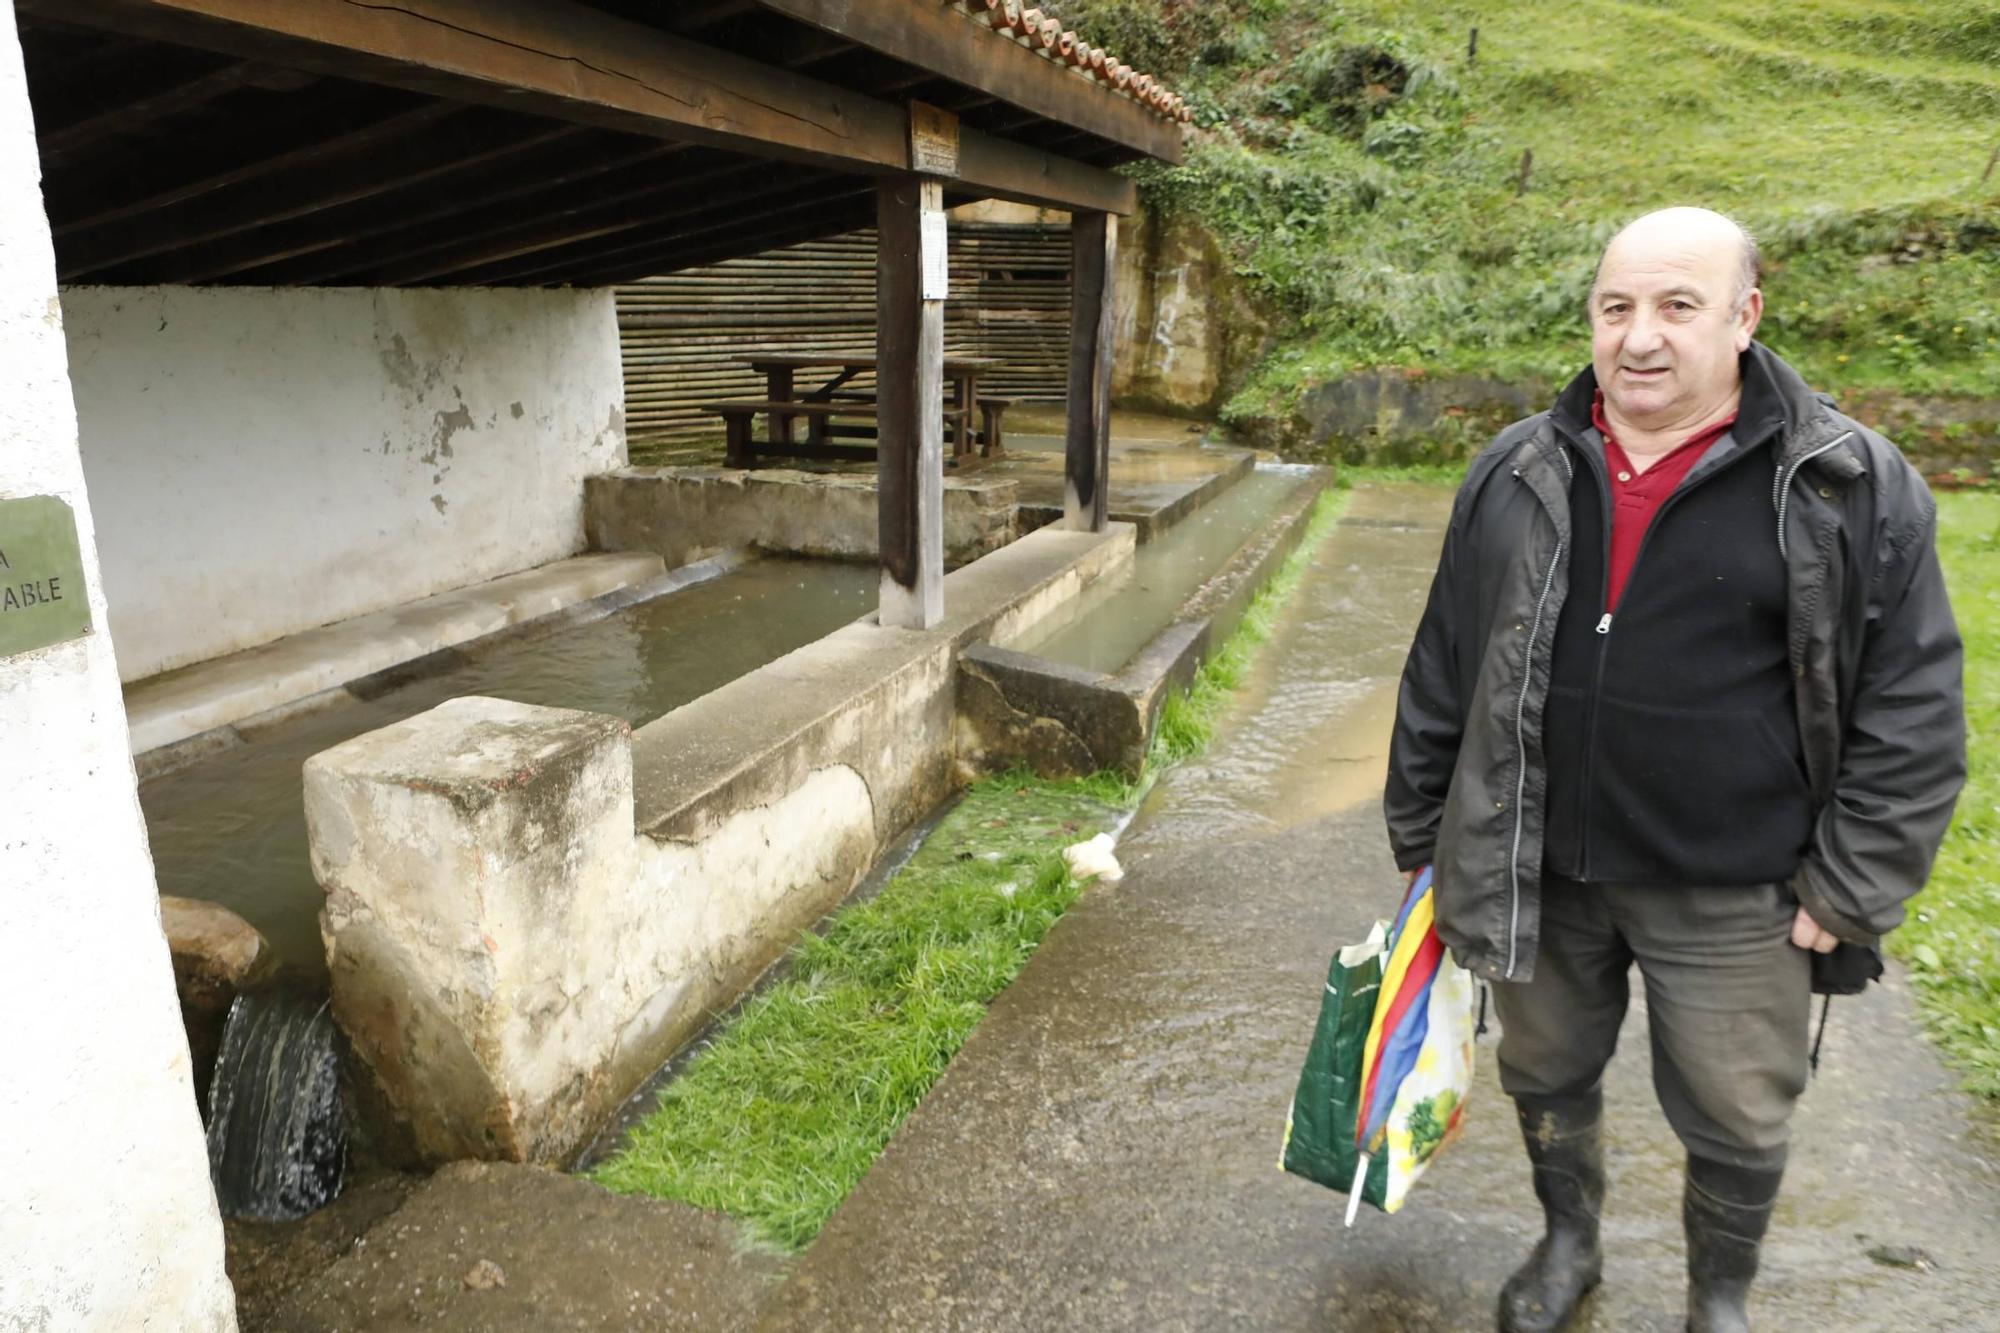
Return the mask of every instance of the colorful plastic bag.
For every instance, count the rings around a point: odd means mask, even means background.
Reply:
[[[1394,923],[1377,922],[1365,941],[1340,950],[1331,964],[1317,1024],[1287,1122],[1282,1168],[1349,1195],[1348,1224],[1361,1200],[1395,1213],[1431,1159],[1459,1132],[1472,1078],[1475,984],[1437,940],[1431,914],[1430,873],[1427,867],[1414,883]]]

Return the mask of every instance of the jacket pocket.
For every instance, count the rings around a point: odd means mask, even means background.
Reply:
[[[1689,710],[1628,702],[1600,697],[1588,835],[1591,878],[1604,881],[1751,884],[1785,879],[1794,871],[1810,834],[1812,801],[1795,746],[1786,745],[1770,715],[1760,710]]]

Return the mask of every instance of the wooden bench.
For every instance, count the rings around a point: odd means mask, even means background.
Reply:
[[[876,411],[874,402],[846,401],[828,403],[799,400],[745,400],[700,403],[696,409],[721,416],[725,426],[725,462],[732,467],[754,468],[758,454],[780,457],[871,461],[877,456],[874,446],[837,444],[831,441],[833,416],[874,418]],[[789,422],[797,417],[808,421],[808,441],[802,444],[789,439]],[[761,414],[771,417],[770,438],[760,441],[753,434],[753,419]]]
[[[758,456],[830,460],[872,461],[877,455],[873,445],[836,443],[835,436],[874,438],[877,405],[873,400],[843,395],[833,400],[783,399],[717,401],[697,404],[697,410],[721,416],[725,427],[725,463],[732,467],[754,468]],[[982,458],[1003,453],[1003,416],[1015,400],[982,395],[976,400],[981,420],[978,438]],[[791,439],[790,422],[797,417],[807,421],[807,439],[803,444]],[[754,434],[754,419],[759,415],[771,418],[767,439],[759,440]],[[834,418],[864,418],[841,425]],[[969,445],[958,452],[970,453]]]
[[[981,418],[979,437],[981,457],[991,457],[1004,453],[1002,423],[1004,411],[1015,403],[1013,399],[981,395],[977,400]]]

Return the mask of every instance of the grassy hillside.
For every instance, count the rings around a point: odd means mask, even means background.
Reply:
[[[1980,179],[2000,136],[2000,11],[1987,0],[1774,0],[1718,6],[1698,0],[1374,0],[1069,0],[1064,18],[1188,94],[1203,127],[1183,168],[1145,170],[1142,187],[1160,207],[1192,211],[1219,233],[1282,329],[1279,347],[1227,409],[1230,417],[1281,415],[1299,389],[1361,365],[1396,365],[1554,379],[1576,366],[1587,347],[1581,311],[1597,251],[1618,223],[1654,206],[1697,202],[1733,213],[1760,234],[1767,258],[1765,338],[1825,387],[2000,395],[2000,170]],[[1467,58],[1468,31],[1478,27],[1478,59]],[[1524,191],[1519,170],[1526,150],[1534,155]]]

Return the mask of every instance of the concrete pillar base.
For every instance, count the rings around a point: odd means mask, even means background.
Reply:
[[[620,719],[469,696],[325,751],[305,766],[305,799],[315,873],[329,895],[321,921],[332,975],[335,1014],[365,1072],[364,1099],[389,1114],[390,1152],[432,1162],[464,1157],[549,1162],[564,1160],[583,1144],[624,1090],[609,1073],[625,1025],[642,1002],[629,995],[619,932],[634,916],[633,793],[629,727]]]

